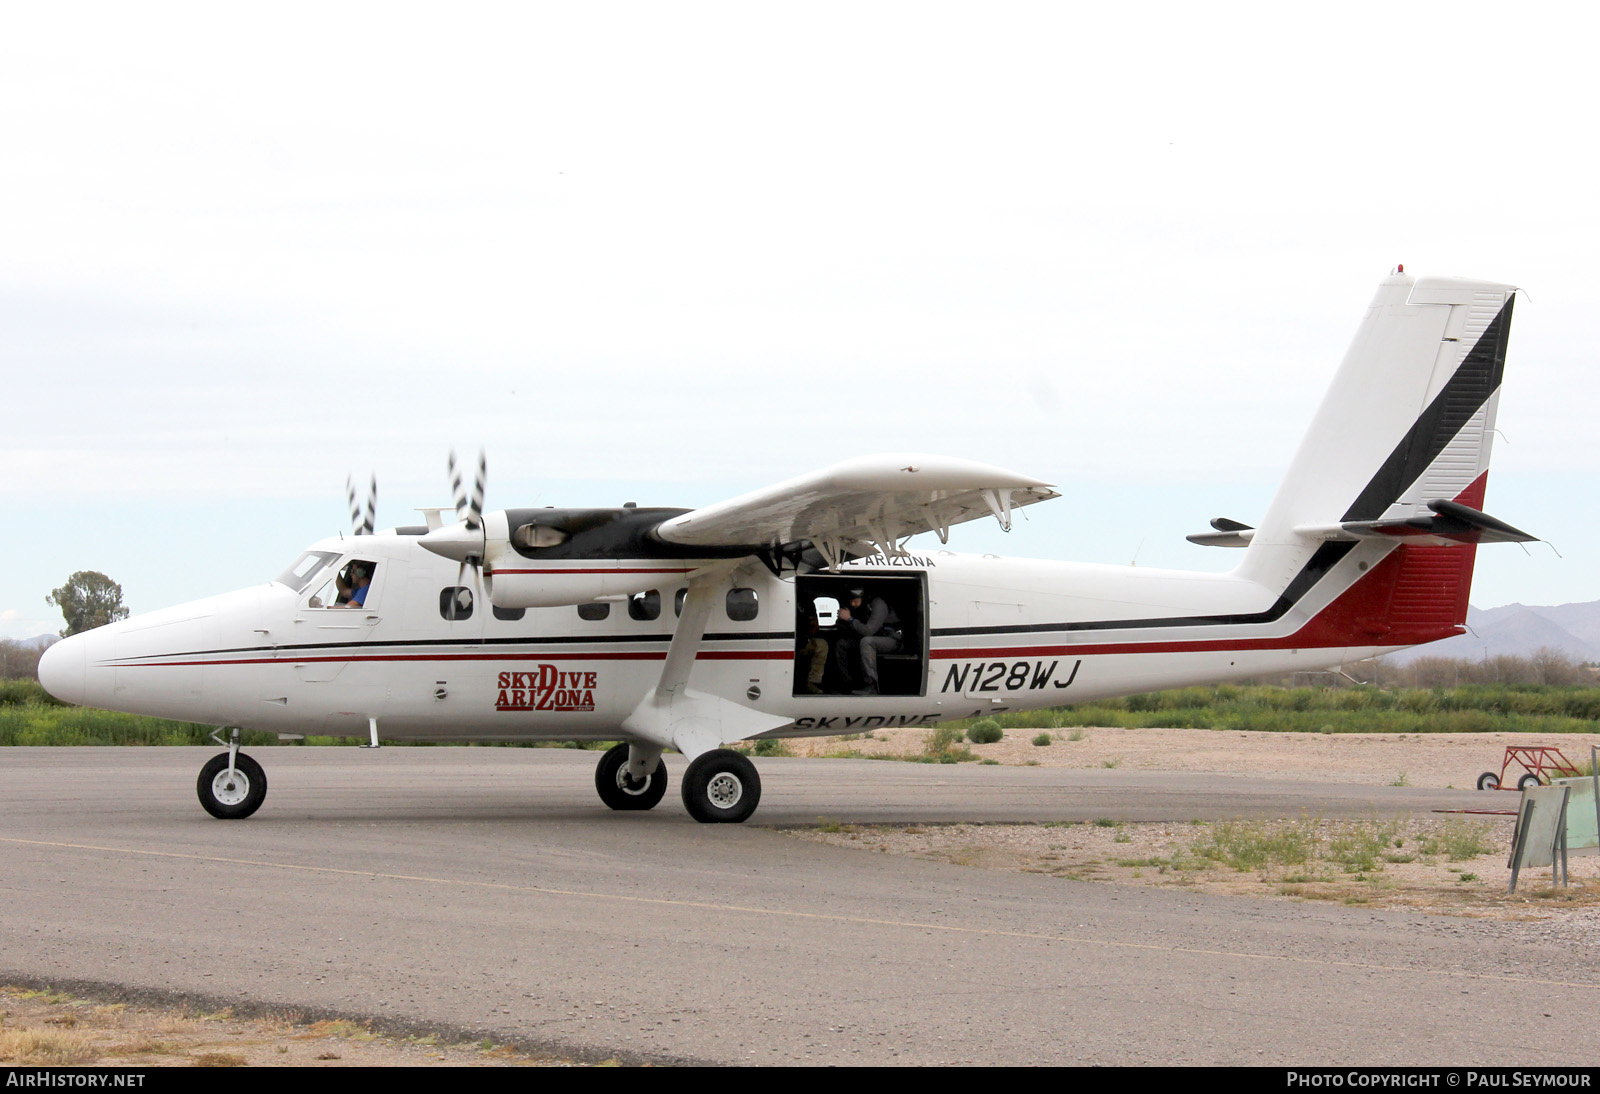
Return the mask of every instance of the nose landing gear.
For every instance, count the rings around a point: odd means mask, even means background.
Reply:
[[[236,755],[230,772],[229,754],[223,753],[212,758],[201,770],[197,783],[197,791],[200,802],[207,812],[220,819],[240,819],[250,816],[260,807],[266,795],[267,783],[264,771],[258,763],[246,755]]]
[[[232,732],[227,751],[214,757],[203,766],[197,780],[197,793],[202,807],[214,817],[221,819],[241,819],[251,816],[261,805],[267,793],[267,779],[261,766],[251,758],[238,752],[239,731],[236,727]]]

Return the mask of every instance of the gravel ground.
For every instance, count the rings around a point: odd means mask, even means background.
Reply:
[[[302,1021],[292,1014],[242,1018],[227,1010],[211,1013],[78,998],[69,994],[12,985],[0,986],[0,1066],[91,1066],[139,1071],[154,1067],[292,1066],[301,1067],[432,1067],[574,1066],[574,1061],[522,1053],[508,1046],[483,1043],[459,1044],[433,1037],[405,1038],[376,1034],[364,1024],[348,1020]]]
[[[1524,872],[1517,894],[1507,894],[1512,818],[1427,815],[1388,828],[1378,820],[1351,825],[1306,818],[1230,826],[1150,824],[884,826],[791,830],[799,838],[986,868],[1018,870],[1080,880],[1183,887],[1198,891],[1384,906],[1507,920],[1536,920],[1600,943],[1600,857],[1576,855],[1570,859],[1571,888],[1551,888],[1549,868]],[[1555,746],[1576,762],[1587,763],[1596,735],[1438,734],[1313,734],[1198,730],[1093,728],[1053,731],[1051,745],[1032,745],[1039,730],[1008,730],[1001,743],[968,746],[976,758],[1012,765],[1193,771],[1376,785],[1468,788],[1484,770],[1499,770],[1506,744]],[[865,738],[809,738],[784,742],[793,755],[921,755],[927,730],[890,730]],[[1214,858],[1255,842],[1281,843],[1295,836],[1309,852],[1302,862],[1271,861],[1246,867]],[[1484,808],[1514,810],[1520,798],[1513,793],[1483,792]],[[1364,860],[1350,849],[1365,843],[1382,849]]]
[[[1088,768],[1124,766],[1137,769],[1272,775],[1281,778],[1344,782],[1362,785],[1393,785],[1403,777],[1407,786],[1470,788],[1482,771],[1499,770],[1506,745],[1559,747],[1576,763],[1588,762],[1591,746],[1600,746],[1600,734],[1320,734],[1222,730],[1085,728],[1052,730],[1053,744],[1036,747],[1029,742],[1041,731],[1032,729],[1007,730],[1003,741],[990,745],[968,745],[975,756],[1005,764],[1035,763],[1048,767]],[[838,737],[802,738],[783,742],[790,755],[818,756],[853,750],[865,755],[919,754],[928,730],[901,729],[876,732],[871,739]],[[1496,798],[1498,808],[1514,808],[1515,797],[1508,793]],[[1070,741],[1072,732],[1082,732],[1082,740]]]

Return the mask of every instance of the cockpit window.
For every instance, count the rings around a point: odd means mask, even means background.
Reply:
[[[305,604],[309,608],[372,608],[377,602],[370,596],[377,573],[377,565],[373,560],[351,559],[344,567],[334,573]]]
[[[297,593],[301,592],[309,586],[327,565],[339,557],[336,553],[307,551],[303,553],[282,573],[274,580],[287,586]]]

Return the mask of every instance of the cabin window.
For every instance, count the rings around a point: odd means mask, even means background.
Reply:
[[[675,615],[681,617],[688,592],[686,587],[677,590],[674,596],[674,609]]]
[[[473,611],[473,595],[470,588],[457,586],[443,589],[439,596],[439,609],[442,618],[453,621],[469,619]]]
[[[577,613],[580,618],[587,621],[598,621],[606,619],[609,615],[611,608],[611,603],[602,601],[581,604],[577,605]]]
[[[495,619],[505,621],[517,621],[523,619],[526,613],[526,608],[502,608],[498,606],[492,605],[492,614]]]
[[[632,619],[643,621],[651,621],[659,618],[661,611],[661,596],[658,590],[653,589],[633,595],[628,602],[629,614]]]
[[[756,591],[751,588],[731,588],[727,594],[725,600],[725,607],[728,618],[733,621],[749,621],[757,618],[759,607]]]

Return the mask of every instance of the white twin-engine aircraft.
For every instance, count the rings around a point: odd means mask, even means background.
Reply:
[[[743,740],[872,731],[1277,672],[1325,668],[1463,632],[1477,543],[1533,539],[1481,511],[1515,288],[1478,281],[1410,277],[1399,269],[1382,283],[1284,481],[1258,527],[1221,519],[1191,541],[1244,549],[1237,569],[1221,574],[906,551],[908,537],[992,514],[1007,528],[1015,509],[1059,496],[1047,482],[975,462],[907,453],[862,457],[706,508],[523,508],[482,513],[484,462],[469,498],[452,464],[459,522],[446,526],[432,509],[426,525],[373,533],[371,497],[364,525],[351,490],[358,535],[316,542],[271,583],[118,622],[59,642],[42,657],[38,676],[53,695],[70,702],[233,728],[231,742],[200,771],[198,797],[214,817],[246,818],[262,804],[268,784],[261,766],[239,751],[239,728],[411,740],[620,740],[596,767],[598,796],[614,810],[652,809],[667,791],[666,748],[689,759],[680,792],[688,813],[701,822],[742,822],[756,810],[762,786],[753,762],[725,746]]]

